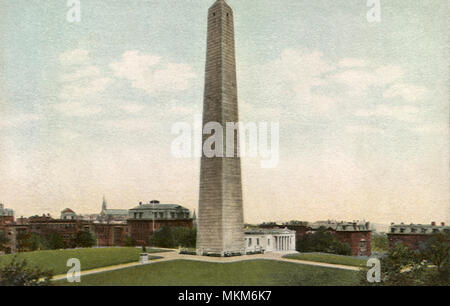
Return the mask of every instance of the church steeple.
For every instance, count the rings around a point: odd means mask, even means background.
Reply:
[[[102,210],[102,212],[105,212],[107,209],[107,203],[104,195],[103,195]]]

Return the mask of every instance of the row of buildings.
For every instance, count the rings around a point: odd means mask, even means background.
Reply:
[[[81,231],[89,231],[95,234],[98,246],[124,246],[129,238],[134,240],[137,245],[144,245],[148,244],[150,236],[156,231],[163,227],[193,227],[196,222],[196,215],[186,208],[177,204],[162,204],[155,199],[146,203],[140,202],[137,206],[130,209],[108,209],[106,201],[104,197],[99,214],[81,215],[69,208],[63,209],[59,218],[54,218],[48,214],[26,218],[22,217],[15,219],[13,210],[5,208],[3,204],[0,204],[0,228],[10,239],[11,250],[15,251],[17,237],[21,234],[32,233],[45,236],[57,232],[67,244]],[[372,252],[372,229],[369,222],[363,221],[348,222],[327,220],[315,222],[294,221],[278,224],[273,222],[260,224],[256,227],[247,227],[245,231],[245,253],[265,251],[292,251],[296,249],[296,245],[305,235],[316,232],[321,228],[334,235],[340,241],[350,245],[354,256],[370,256]],[[419,249],[429,238],[432,234],[442,232],[450,233],[450,227],[443,223],[437,224],[433,221],[430,225],[412,224],[396,224],[392,223],[387,234],[391,248],[399,241],[414,249]]]
[[[68,246],[80,231],[89,231],[95,235],[98,246],[122,246],[126,244],[128,239],[133,239],[137,245],[147,245],[149,241],[149,237],[156,231],[164,226],[173,227],[193,227],[195,220],[195,213],[193,214],[186,208],[177,204],[162,204],[158,201],[154,200],[147,204],[139,203],[139,205],[129,210],[119,209],[108,209],[106,200],[103,198],[102,208],[99,214],[81,215],[69,208],[63,209],[59,218],[54,218],[48,214],[44,214],[40,216],[32,216],[28,218],[21,217],[15,220],[13,211],[9,209],[7,214],[0,210],[0,228],[9,238],[11,251],[16,252],[17,238],[22,234],[32,233],[42,236],[46,236],[52,233],[58,233]],[[4,209],[2,204],[0,207]]]
[[[446,225],[444,221],[439,224],[435,222],[431,222],[430,224],[406,224],[402,223],[398,224],[391,223],[389,230],[387,234],[389,240],[389,244],[391,248],[395,245],[400,242],[412,249],[421,249],[427,242],[431,235],[438,233],[443,233],[450,234],[450,226]]]

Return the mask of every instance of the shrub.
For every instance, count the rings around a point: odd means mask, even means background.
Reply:
[[[43,271],[37,268],[35,269],[29,268],[26,259],[19,263],[14,256],[12,261],[5,265],[0,268],[0,286],[49,286],[51,278],[53,273],[50,271]]]
[[[4,231],[2,230],[0,230],[0,251],[2,251],[6,250],[6,246],[9,241],[8,237],[6,236]]]
[[[89,248],[95,245],[96,245],[96,238],[94,234],[93,234],[89,231],[81,231],[79,232],[78,232],[74,240],[74,244],[76,248],[77,247]]]
[[[133,247],[136,246],[136,241],[133,237],[129,236],[128,235],[125,239],[125,246],[129,247]]]

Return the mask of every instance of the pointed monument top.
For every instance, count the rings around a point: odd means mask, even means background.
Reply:
[[[221,5],[223,5],[231,8],[228,3],[224,0],[218,0],[210,7],[215,7]]]

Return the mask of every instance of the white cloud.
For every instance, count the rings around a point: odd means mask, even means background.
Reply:
[[[361,59],[351,58],[345,58],[341,60],[340,60],[338,64],[339,67],[346,68],[353,68],[357,67],[359,68],[366,67],[367,64],[366,64],[365,60]]]
[[[61,79],[66,82],[69,81],[76,81],[82,79],[93,77],[96,77],[100,75],[100,70],[98,67],[91,65],[77,69],[75,72],[67,73],[62,75]]]
[[[129,80],[134,88],[142,89],[149,94],[153,94],[162,91],[180,91],[188,89],[192,80],[195,76],[190,65],[185,64],[165,62],[161,57],[142,53],[138,51],[127,51],[122,56],[120,61],[111,63],[109,67],[113,70],[115,77],[122,78]]]
[[[90,64],[89,51],[82,49],[76,49],[64,53],[60,55],[60,61],[62,66],[60,80],[61,82],[59,96],[60,103],[54,105],[54,109],[63,115],[70,117],[88,117],[100,113],[104,109],[100,106],[103,105],[104,93],[113,80],[104,75],[100,68],[94,65]]]
[[[385,98],[389,98],[402,97],[404,100],[409,101],[415,101],[419,99],[425,95],[427,91],[426,87],[408,84],[400,83],[401,84],[396,84],[392,86],[384,92],[383,97]]]
[[[69,50],[61,54],[59,58],[61,64],[66,66],[72,65],[85,64],[90,61],[89,60],[89,53],[87,50],[81,49],[77,49],[73,50]]]
[[[450,131],[450,125],[448,124],[434,123],[436,124],[425,124],[418,126],[410,128],[410,130],[418,133],[419,134],[425,134],[444,135],[448,135]]]
[[[126,104],[117,106],[121,109],[126,112],[131,114],[135,114],[139,113],[145,109],[145,105],[132,103],[128,103]]]
[[[345,85],[349,88],[348,93],[351,96],[361,96],[366,95],[369,88],[376,86],[382,86],[390,84],[402,78],[404,73],[401,67],[395,66],[381,66],[372,71],[366,70],[361,70],[351,69],[339,72],[335,74],[332,78],[335,82]]]
[[[355,113],[356,116],[361,117],[387,117],[394,118],[400,121],[412,122],[416,120],[416,116],[419,112],[418,108],[414,106],[392,106],[383,104],[381,105],[377,105],[373,110],[363,109],[357,110]]]
[[[369,134],[384,133],[384,130],[373,126],[367,125],[351,125],[346,127],[347,132],[352,133],[358,134],[360,133],[365,134]]]
[[[71,140],[77,139],[78,138],[82,136],[78,133],[70,130],[64,130],[60,132],[60,137],[64,139]]]
[[[66,116],[73,117],[86,117],[98,114],[102,111],[102,107],[97,105],[91,105],[83,103],[75,102],[63,102],[65,103],[61,103],[54,106],[55,109]]]
[[[295,98],[292,100],[293,106],[301,106],[312,113],[322,113],[327,112],[334,108],[337,102],[335,98],[322,93],[321,89],[328,85],[327,74],[335,70],[334,65],[324,57],[322,53],[317,51],[309,52],[301,50],[287,49],[282,52],[280,58],[268,64],[264,69],[264,74],[276,79],[279,84],[268,82],[271,93],[278,92],[278,96],[286,96],[286,90],[282,87],[287,87],[291,92],[295,94]],[[282,103],[286,106],[286,100]]]
[[[78,82],[74,82],[66,83],[62,88],[59,96],[61,100],[66,101],[81,101],[86,102],[91,101],[95,98],[100,94],[104,92],[111,81],[111,79],[106,77],[102,77],[91,80],[85,80]]]
[[[152,131],[158,126],[159,126],[159,122],[156,122],[150,118],[132,118],[130,119],[108,120],[101,121],[100,124],[107,129],[111,129],[123,131]]]
[[[32,114],[28,113],[29,114],[18,114],[10,116],[5,116],[1,118],[0,123],[0,128],[13,127],[18,127],[25,124],[36,121],[40,120],[40,116],[36,114]]]

